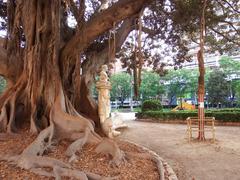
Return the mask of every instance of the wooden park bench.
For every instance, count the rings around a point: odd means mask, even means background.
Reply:
[[[199,118],[197,117],[188,117],[187,120],[187,129],[188,141],[190,142],[192,138],[192,134],[194,130],[195,131],[199,133],[199,128],[198,124],[199,122]],[[212,132],[212,138],[214,143],[215,141],[215,117],[205,117],[204,122],[204,132],[205,132],[209,131]]]

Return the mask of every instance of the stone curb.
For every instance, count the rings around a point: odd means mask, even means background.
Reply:
[[[153,156],[153,159],[155,162],[157,164],[160,177],[160,179],[158,180],[165,180],[165,176],[164,175],[165,169],[166,168],[168,175],[168,179],[171,180],[178,180],[178,179],[175,173],[169,164],[155,152],[151,150],[146,147],[141,145],[128,140],[122,140],[124,141],[132,144],[140,148],[145,151],[146,151]],[[165,168],[163,167],[165,166]]]

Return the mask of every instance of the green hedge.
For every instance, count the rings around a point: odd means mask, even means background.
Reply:
[[[147,100],[145,101],[144,101],[141,108],[142,112],[149,111],[160,111],[162,110],[162,106],[159,100]]]
[[[239,112],[240,114],[240,108],[225,108],[221,109],[208,109],[207,112]]]
[[[147,111],[145,112],[137,113],[137,118],[144,118],[142,119],[150,118],[157,119],[161,121],[168,120],[186,120],[187,117],[196,117],[197,115],[197,111],[191,111],[193,112],[188,111],[188,112],[183,111],[173,112],[152,111]],[[215,117],[216,120],[223,122],[240,122],[240,112],[234,111],[236,112],[206,112],[205,115],[207,117]]]

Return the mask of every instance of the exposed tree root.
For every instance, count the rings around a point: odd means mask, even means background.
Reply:
[[[40,132],[40,133],[37,137],[22,153],[22,155],[29,155],[42,156],[45,151],[51,147],[53,138],[54,128],[54,124],[52,123],[49,127]]]
[[[66,151],[66,155],[70,158],[68,162],[76,161],[77,157],[76,152],[80,151],[86,143],[92,143],[96,144],[100,143],[96,149],[97,152],[102,153],[108,154],[112,156],[112,160],[110,161],[110,165],[116,166],[120,165],[122,161],[125,161],[125,156],[123,152],[119,149],[116,143],[112,140],[104,139],[104,140],[98,135],[94,132],[94,128],[92,123],[85,118],[80,115],[68,104],[66,109],[65,102],[66,101],[62,101],[63,95],[56,99],[55,103],[50,112],[50,126],[41,131],[35,140],[19,155],[9,156],[11,155],[0,156],[0,160],[4,160],[14,164],[18,167],[23,169],[28,170],[36,174],[48,177],[53,177],[58,180],[62,177],[69,177],[83,180],[88,179],[100,180],[105,179],[117,179],[115,178],[108,178],[97,175],[93,173],[85,172],[80,171],[74,168],[69,164],[58,160],[53,158],[43,156],[52,146],[54,142],[60,140],[67,139],[75,141],[71,144],[70,144]],[[70,112],[69,115],[66,111]]]
[[[115,177],[105,177],[92,173],[88,172],[84,172],[73,168],[71,165],[58,160],[52,158],[25,154],[22,153],[21,155],[12,156],[8,155],[4,155],[4,156],[0,155],[0,160],[6,161],[17,166],[18,167],[22,169],[28,170],[38,175],[49,177],[53,177],[57,180],[61,180],[61,177],[67,177],[74,178],[82,180],[88,179],[97,180],[112,180],[117,178]],[[45,168],[50,168],[51,170],[47,169]]]
[[[110,155],[112,158],[111,162],[110,160],[110,165],[112,165],[114,167],[118,167],[122,162],[126,162],[126,157],[124,152],[120,150],[117,144],[113,140],[109,139],[105,139],[96,147],[95,151],[98,153],[107,154],[105,155]]]
[[[75,153],[80,150],[81,150],[84,145],[87,141],[89,133],[90,133],[89,129],[86,129],[86,130],[83,137],[75,141],[67,148],[66,154],[69,158],[70,156],[69,162],[76,161],[77,159],[77,157]]]
[[[56,159],[44,156],[52,147],[55,142],[64,139],[72,140],[74,142],[66,149],[66,155],[70,158],[68,162],[76,161],[77,157],[76,152],[80,151],[85,144],[88,143],[101,144],[95,149],[99,152],[111,155],[112,159],[109,165],[118,166],[125,160],[124,153],[120,150],[115,142],[111,140],[103,140],[94,130],[94,125],[91,120],[87,119],[79,114],[74,108],[71,103],[61,90],[60,90],[54,101],[49,111],[41,117],[46,117],[50,124],[48,127],[41,131],[35,140],[19,155],[11,155],[0,156],[0,160],[4,160],[14,164],[18,167],[32,172],[36,174],[48,177],[53,177],[56,179],[61,179],[61,177],[69,177],[79,179],[115,179],[113,178],[107,178],[91,173],[86,173],[73,168],[70,164],[60,161]],[[16,104],[20,96],[18,96],[23,90],[21,82],[12,95],[7,96],[1,109],[0,122],[0,126],[1,130],[11,133],[15,130],[15,126]],[[31,99],[30,106],[31,104],[30,130],[36,133],[39,129],[36,123],[37,116],[36,101]]]
[[[115,179],[115,177],[113,178],[102,177],[102,176],[93,173],[87,172],[83,172],[74,168],[70,164],[51,158],[42,156],[50,146],[53,140],[54,124],[50,124],[52,125],[42,131],[36,139],[19,155],[0,155],[0,160],[8,161],[10,163],[14,164],[18,167],[27,170],[34,173],[38,175],[49,177],[53,177],[58,180],[62,177],[69,177],[83,180],[87,179],[100,180]],[[67,155],[76,158],[75,152],[81,149],[83,145],[87,142],[89,132],[91,131],[86,130],[85,135],[81,138],[72,143],[68,148],[66,153]]]
[[[62,176],[63,177],[69,177],[78,179],[83,180],[88,179],[88,178],[87,174],[83,172],[73,168],[68,164],[58,160],[52,158],[39,156],[29,155],[24,154],[26,155],[20,154],[22,155],[12,156],[5,156],[1,157],[0,155],[0,160],[4,160],[10,162],[18,167],[23,169],[28,170],[38,175],[49,177],[53,177],[57,180],[60,180]],[[94,179],[101,179],[105,178],[92,173],[88,173],[90,178],[91,177],[97,177],[95,178],[91,178]],[[50,168],[51,170],[50,171],[45,168]]]

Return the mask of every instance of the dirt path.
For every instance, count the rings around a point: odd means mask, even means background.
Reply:
[[[240,180],[240,127],[217,127],[216,132],[216,136],[217,140],[215,144],[211,144],[210,142],[199,143],[195,142],[190,144],[187,142],[185,133],[186,131],[186,125],[181,125],[165,124],[145,122],[131,121],[127,121],[129,128],[123,132],[120,138],[123,139],[127,139],[136,143],[143,145],[156,152],[170,164],[176,173],[180,180],[186,180],[190,179],[201,180]],[[207,137],[211,135],[207,135]]]

